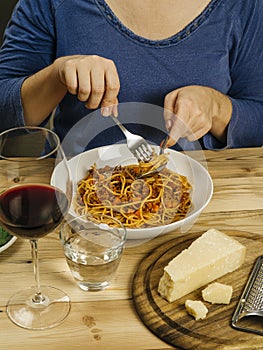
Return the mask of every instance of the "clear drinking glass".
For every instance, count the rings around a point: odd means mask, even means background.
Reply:
[[[31,246],[35,286],[15,293],[10,299],[7,305],[7,313],[12,322],[24,328],[31,329],[42,329],[54,327],[63,321],[70,311],[70,298],[62,291],[53,287],[40,285],[39,276],[38,253],[38,239],[53,231],[60,223],[67,212],[72,198],[72,187],[70,174],[65,156],[61,147],[58,136],[51,130],[39,127],[21,127],[8,130],[0,134],[0,223],[7,232],[20,238],[29,240]],[[63,173],[66,179],[64,188],[58,189],[51,185],[51,179],[54,168],[58,164],[63,169]]]
[[[76,282],[81,289],[85,291],[98,291],[106,289],[114,277],[120,262],[123,250],[126,240],[126,229],[117,219],[104,215],[100,216],[103,223],[97,224],[91,221],[87,220],[87,216],[76,217],[65,223],[61,226],[60,235],[63,246],[64,252],[68,266]]]

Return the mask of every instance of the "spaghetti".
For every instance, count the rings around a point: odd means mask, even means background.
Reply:
[[[162,171],[144,179],[138,179],[139,175],[149,171],[153,164],[145,163],[140,163],[137,165],[119,166],[115,167],[106,166],[98,169],[94,164],[88,171],[86,177],[79,182],[77,190],[77,194],[75,202],[75,210],[78,215],[90,214],[97,222],[102,222],[101,217],[103,214],[114,217],[123,223],[126,228],[134,228],[151,227],[165,225],[180,220],[185,217],[191,206],[191,197],[190,199],[191,186],[186,177],[165,168]]]

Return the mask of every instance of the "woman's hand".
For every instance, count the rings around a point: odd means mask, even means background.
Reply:
[[[85,102],[87,108],[95,109],[101,105],[103,115],[108,115],[112,113],[117,116],[117,97],[120,87],[118,74],[114,63],[110,60],[97,56],[91,56],[76,55],[72,56],[67,56],[56,59],[53,63],[26,79],[23,83],[21,89],[21,96],[24,114],[24,120],[27,125],[39,125],[45,120],[64,97],[67,92],[77,95],[79,100]]]
[[[169,130],[170,138],[168,142],[167,147],[174,145],[181,137],[185,137],[190,141],[196,141],[210,131],[217,139],[223,142],[225,140],[227,127],[231,118],[232,110],[232,104],[230,99],[225,95],[211,88],[203,86],[187,86],[175,90],[171,92],[165,97],[164,106],[165,111],[164,116],[167,130]]]
[[[118,102],[117,98],[120,87],[120,83],[116,67],[113,61],[99,56],[93,55],[88,56],[82,55],[75,55],[73,56],[68,56],[59,58],[54,62],[54,66],[57,70],[57,75],[58,79],[66,88],[68,92],[77,96],[79,100],[85,102],[86,107],[90,109],[95,109],[101,106],[102,107],[102,114],[108,115],[112,112],[116,114],[116,106]]]

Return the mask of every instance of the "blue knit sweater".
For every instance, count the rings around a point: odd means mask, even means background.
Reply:
[[[201,141],[204,148],[213,149],[228,147],[250,147],[263,145],[263,0],[212,0],[202,13],[180,32],[169,38],[157,41],[146,39],[135,34],[123,25],[103,0],[20,0],[9,23],[0,53],[0,130],[24,124],[20,93],[21,85],[25,78],[51,64],[57,57],[76,54],[90,55],[95,54],[111,59],[115,62],[120,77],[121,89],[118,97],[120,104],[120,118],[123,122],[130,123],[130,129],[139,133],[156,144],[162,139],[164,128],[162,115],[162,108],[165,95],[178,87],[189,85],[204,85],[216,89],[232,98],[233,111],[226,144],[220,144],[209,132]],[[82,145],[84,138],[89,148],[104,144],[115,143],[123,137],[109,119],[100,117],[99,111],[91,113],[75,96],[67,94],[58,107],[55,119],[55,130],[62,139],[71,129],[75,134],[74,139]],[[147,108],[152,105],[161,107]]]

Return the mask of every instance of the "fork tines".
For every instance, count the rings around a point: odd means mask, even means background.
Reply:
[[[134,153],[137,158],[144,162],[147,162],[151,160],[153,151],[147,143],[143,144],[141,144],[138,148],[134,150]]]

